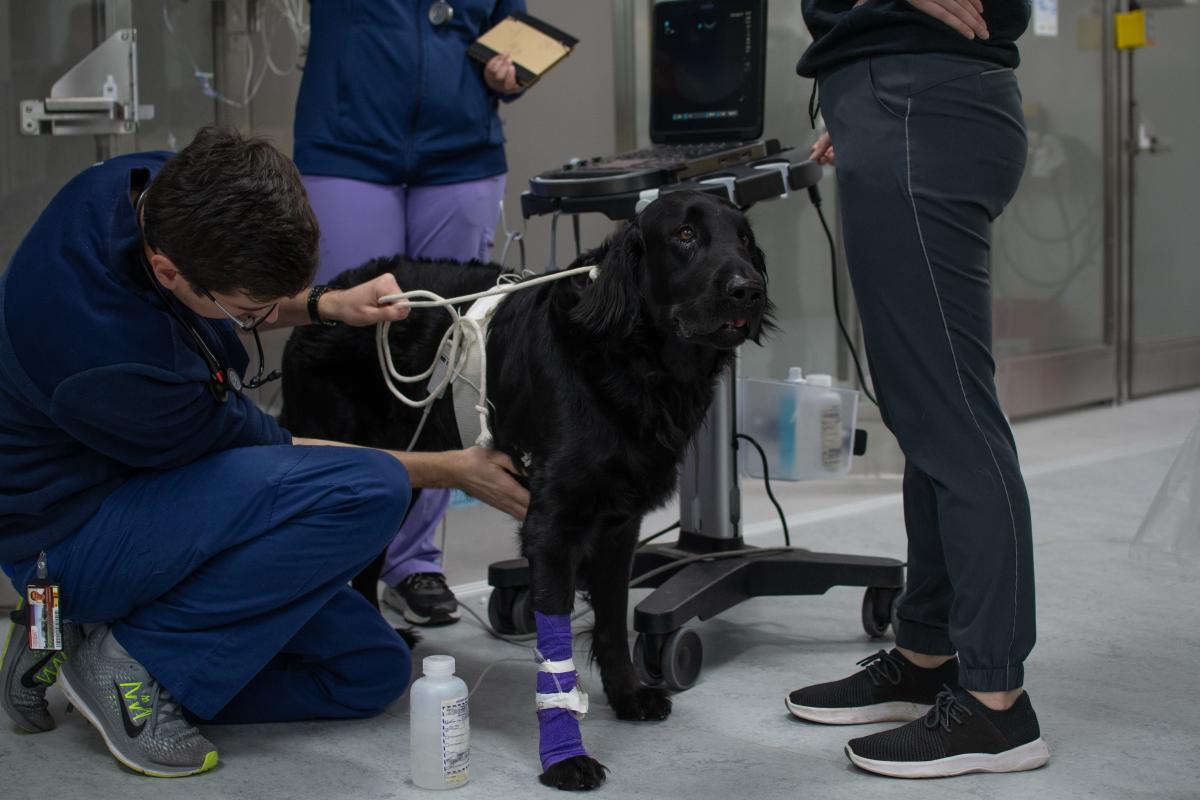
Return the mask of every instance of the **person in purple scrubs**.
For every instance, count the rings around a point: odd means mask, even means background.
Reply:
[[[511,13],[526,11],[522,0],[312,0],[310,45],[296,108],[294,157],[322,231],[317,284],[375,257],[401,254],[415,258],[487,260],[491,252],[507,168],[498,102],[515,98],[520,91],[511,59],[501,54],[484,66],[467,55],[468,45]],[[450,500],[448,490],[421,490],[388,553],[381,578],[387,585],[382,599],[416,625],[448,624],[458,619],[457,601],[446,582],[434,536]]]

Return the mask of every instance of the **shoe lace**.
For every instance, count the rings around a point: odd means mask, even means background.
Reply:
[[[857,662],[858,666],[864,667],[872,683],[879,688],[881,679],[886,680],[894,686],[898,686],[902,678],[903,662],[893,654],[884,650],[880,651]]]
[[[409,580],[410,587],[415,590],[419,591],[424,590],[440,590],[448,588],[444,576],[438,573],[416,573]]]
[[[157,693],[157,700],[155,724],[155,732],[167,739],[179,739],[189,736],[197,730],[184,716],[183,708],[179,701],[160,683],[156,683]]]
[[[960,701],[950,688],[944,685],[936,697],[935,702],[923,720],[926,728],[933,729],[941,726],[948,734],[951,730],[951,723],[958,724],[963,723],[965,716],[973,716],[974,712]]]

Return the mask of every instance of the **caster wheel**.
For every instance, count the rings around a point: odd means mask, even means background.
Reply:
[[[497,588],[492,591],[488,604],[488,619],[493,629],[498,633],[505,635],[518,635],[536,632],[536,622],[534,617],[531,591],[527,588]]]
[[[695,685],[701,670],[703,657],[700,637],[692,630],[680,629],[664,636],[639,634],[635,642],[633,657],[634,666],[640,680],[646,685],[652,687],[663,687],[676,691],[684,691]]]
[[[886,633],[890,625],[894,627],[897,604],[901,591],[897,588],[888,588],[872,587],[867,589],[864,595],[862,606],[862,623],[865,632],[872,638],[882,638]]]
[[[534,613],[532,594],[531,590],[527,588],[519,590],[513,603],[511,615],[516,634],[523,634],[536,633],[536,620]]]
[[[675,691],[684,691],[691,688],[699,677],[703,661],[702,644],[699,636],[694,630],[680,629],[667,635],[660,658],[664,683],[669,688]]]
[[[636,638],[634,646],[632,659],[635,672],[641,683],[648,687],[660,687],[663,683],[660,664],[661,644],[661,637],[639,634]]]

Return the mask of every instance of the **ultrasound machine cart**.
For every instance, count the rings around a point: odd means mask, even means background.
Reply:
[[[633,579],[661,567],[667,567],[637,585],[657,588],[634,609],[634,664],[645,683],[684,691],[698,679],[702,662],[701,640],[694,630],[682,627],[692,619],[706,620],[754,596],[821,595],[834,586],[866,586],[861,619],[868,635],[881,637],[893,620],[896,602],[904,584],[904,564],[894,559],[814,552],[798,548],[783,553],[703,559],[704,555],[748,548],[742,537],[735,431],[736,380],[732,370],[721,377],[705,423],[685,458],[680,477],[680,534],[675,544],[641,546],[635,553]],[[536,177],[522,197],[522,215],[601,213],[613,220],[630,220],[648,203],[669,192],[691,190],[723,196],[742,209],[816,185],[823,172],[819,165],[775,146],[773,155],[681,182],[646,185],[655,179],[670,180],[670,175],[603,175],[572,185],[560,169]],[[509,634],[534,632],[535,627],[527,561],[521,558],[491,564],[487,578],[494,589],[489,602],[489,618],[496,631]]]

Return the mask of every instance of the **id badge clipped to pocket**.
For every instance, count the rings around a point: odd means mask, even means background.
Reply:
[[[37,577],[35,581],[27,585],[25,598],[27,607],[28,639],[29,648],[34,651],[61,651],[63,647],[62,623],[59,586],[48,580],[45,553],[41,553],[37,563]]]

